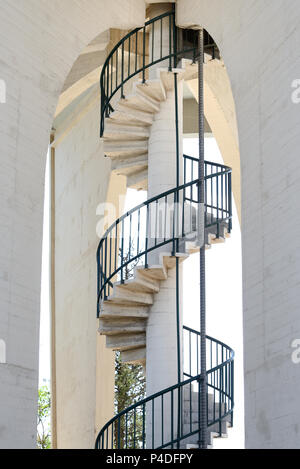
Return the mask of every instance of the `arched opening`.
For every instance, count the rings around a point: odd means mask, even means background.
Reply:
[[[60,397],[61,403],[58,412],[67,416],[65,421],[61,423],[61,429],[65,429],[70,422],[74,425],[71,404],[68,410],[64,406],[71,390],[73,398],[75,389],[80,397],[83,398],[84,394],[78,386],[77,377],[83,378],[84,372],[80,367],[86,365],[88,358],[88,354],[75,356],[74,350],[80,350],[79,344],[74,343],[74,337],[78,338],[78,332],[83,333],[86,341],[87,331],[79,315],[80,309],[84,309],[86,305],[82,288],[82,279],[71,278],[74,273],[86,248],[92,250],[93,242],[81,234],[73,246],[69,241],[75,239],[74,228],[77,234],[83,226],[78,221],[90,224],[85,214],[96,202],[89,192],[85,193],[86,187],[90,187],[94,195],[98,190],[88,186],[87,174],[81,173],[81,164],[89,166],[89,162],[79,157],[80,153],[96,154],[97,151],[101,152],[101,144],[97,144],[92,148],[87,148],[90,142],[95,143],[98,129],[97,108],[99,97],[95,84],[88,87],[80,94],[72,99],[72,92],[68,92],[69,88],[74,91],[76,83],[73,78],[68,77],[69,87],[64,86],[63,97],[53,126],[55,133],[52,148],[55,148],[58,163],[54,169],[60,180],[56,181],[55,210],[58,215],[55,221],[58,235],[55,240],[55,248],[58,259],[65,257],[66,263],[56,271],[56,281],[58,285],[56,289],[55,310],[65,311],[65,315],[60,313],[58,329],[60,336],[57,340],[58,347],[55,354],[60,354],[61,360],[56,356],[56,373],[60,375]],[[113,199],[122,192],[120,183],[123,179],[119,176],[110,181],[110,187],[106,186],[105,190]],[[69,391],[63,378],[66,369],[71,365],[74,380]],[[89,414],[88,431],[92,434],[90,423],[99,408],[97,404],[88,408]],[[110,174],[110,166],[107,160],[99,169],[104,174]],[[74,436],[67,435],[66,439],[61,442],[62,446],[67,446],[69,440],[74,446]],[[215,112],[210,112],[213,117],[209,118],[211,126],[220,129],[215,123]],[[68,295],[60,289],[63,281],[65,288],[70,278]],[[106,352],[112,359],[112,353],[104,351],[103,342],[100,346],[102,359]],[[93,275],[85,270],[84,274],[91,284]],[[75,303],[72,297],[74,291],[80,292],[79,297]],[[82,200],[87,200],[91,203],[91,207],[82,206]],[[109,371],[101,370],[101,377],[109,375]],[[66,332],[67,323],[71,324],[72,332]],[[189,83],[189,91],[193,94],[193,83]],[[107,400],[112,388],[107,387]],[[75,67],[80,64],[80,60],[76,60]],[[71,115],[75,108],[77,116]],[[74,163],[77,167],[72,175]],[[92,320],[88,330],[92,331]],[[74,321],[70,315],[67,320],[66,315],[71,313]],[[59,236],[64,231],[64,239]],[[97,166],[91,165],[94,172]],[[64,213],[68,213],[67,218],[63,217]],[[80,425],[82,425],[82,416],[80,416]],[[94,373],[91,367],[89,374]],[[72,266],[68,265],[72,258]],[[71,75],[76,73],[73,68]],[[123,178],[124,190],[126,184]],[[103,386],[101,381],[97,386]],[[210,84],[210,77],[206,81]],[[91,289],[88,294],[92,296]],[[78,261],[74,260],[78,255]],[[231,164],[227,159],[226,163]]]

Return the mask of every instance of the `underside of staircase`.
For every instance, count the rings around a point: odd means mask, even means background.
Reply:
[[[190,232],[188,239],[181,241],[181,252],[172,257],[170,253],[160,253],[160,261],[158,265],[152,265],[147,267],[140,265],[135,267],[132,278],[127,279],[122,283],[119,281],[115,282],[112,295],[103,301],[101,305],[99,324],[99,333],[106,336],[106,346],[116,351],[121,351],[122,361],[126,363],[146,365],[146,331],[147,321],[149,314],[149,309],[153,304],[155,300],[155,294],[159,292],[160,286],[167,278],[169,269],[175,268],[176,260],[177,256],[182,263],[190,254],[199,252],[199,248],[197,232]],[[220,224],[219,238],[217,234],[217,227],[213,225],[205,230],[205,242],[206,250],[210,248],[212,244],[224,243],[229,234],[227,222]]]
[[[174,89],[174,73],[178,75],[178,80],[190,80],[197,77],[197,65],[188,59],[182,59],[178,67],[173,68],[171,72],[166,68],[156,68],[157,78],[149,79],[144,83],[140,80],[135,80],[127,86],[126,98],[121,98],[112,103],[114,110],[106,120],[103,137],[104,154],[112,159],[112,170],[117,174],[127,176],[127,186],[139,190],[147,190],[148,186],[148,142],[151,128],[155,115],[160,111],[160,103],[166,100],[168,92]]]

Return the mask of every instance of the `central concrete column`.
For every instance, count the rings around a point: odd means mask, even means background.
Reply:
[[[155,296],[153,305],[150,311],[147,327],[146,370],[147,396],[155,393],[177,383],[178,379],[177,346],[176,295],[176,267],[168,269],[168,278],[160,283],[160,291]],[[175,93],[174,88],[167,92],[166,100],[160,103],[160,112],[156,114],[151,129],[148,148],[148,199],[176,187],[176,138]],[[162,401],[156,399],[153,415],[151,405],[147,409],[147,447],[152,448],[152,419],[154,415],[154,447],[162,443],[161,417],[162,413]],[[183,104],[182,82],[178,80],[178,130],[180,146],[180,184],[182,180],[182,142],[183,126],[182,122]],[[171,436],[171,395],[164,397],[164,442],[170,441]],[[153,251],[149,255],[149,266],[162,264],[161,253],[171,253],[173,249],[173,242]],[[155,17],[173,7],[169,4],[152,5],[151,11]],[[174,436],[176,433],[177,411],[177,393],[173,398],[174,410],[173,414]],[[179,268],[180,282],[179,294],[180,300],[180,316],[182,312],[181,276],[182,277],[181,267]],[[159,78],[157,71],[152,68],[149,74],[150,80]],[[167,21],[164,25],[163,36],[167,40],[168,28]],[[160,63],[155,68],[167,68],[169,63]],[[168,42],[163,41],[165,52],[169,51]],[[168,202],[170,208],[174,201],[173,197],[169,197]],[[154,44],[156,48],[160,47],[160,41],[155,39]],[[148,244],[153,246],[153,231]],[[162,216],[164,212],[162,208],[160,212]],[[152,227],[154,222],[151,217]]]

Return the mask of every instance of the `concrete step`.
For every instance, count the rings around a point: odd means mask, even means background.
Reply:
[[[132,306],[133,305],[128,306],[128,305],[115,304],[110,301],[104,301],[101,306],[100,317],[108,319],[123,318],[143,318],[148,319],[148,313],[149,307],[147,306],[138,305]]]
[[[106,347],[112,349],[116,351],[126,351],[135,349],[143,347],[146,347],[146,335],[144,331],[139,333],[133,333],[114,335],[106,335]]]
[[[153,279],[147,278],[141,274],[140,270],[136,270],[136,275],[132,278],[128,279],[125,283],[121,284],[119,281],[115,285],[120,289],[127,290],[125,291],[136,293],[159,293],[159,282]]]
[[[148,188],[148,168],[147,168],[128,176],[127,181],[127,187],[132,188],[138,190],[145,190],[145,192]]]
[[[127,101],[123,99],[119,101],[118,106],[117,112],[125,114],[130,118],[135,120],[146,124],[151,125],[153,121],[153,113],[151,113],[143,111],[130,107],[126,102]],[[112,113],[111,116],[112,118],[114,113]]]
[[[140,92],[136,92],[135,94],[132,94],[126,97],[122,102],[127,106],[133,109],[136,109],[145,112],[150,113],[154,113],[152,114],[159,112],[160,107],[159,102],[155,100],[151,97],[149,95],[149,97]]]
[[[146,83],[142,83],[142,81],[140,81],[136,82],[134,86],[136,90],[146,96],[154,100],[159,102],[167,100],[166,99],[166,90],[164,86],[159,77],[155,79],[146,80],[148,81]]]
[[[167,278],[167,270],[164,265],[156,265],[158,266],[153,266],[146,268],[144,267],[146,266],[138,266],[134,269],[141,275],[142,275],[148,279],[156,281],[162,280],[166,280]]]
[[[120,287],[120,285],[115,285],[113,289],[113,294],[105,301],[117,304],[126,305],[133,305],[131,306],[142,305],[147,306],[153,304],[153,295],[149,293],[139,292],[127,291],[126,288]]]
[[[148,150],[148,142],[145,140],[123,141],[117,140],[114,141],[112,140],[107,141],[105,140],[103,141],[104,147],[104,153],[108,156],[113,158],[128,157],[134,158],[133,157],[147,154]]]
[[[129,125],[125,123],[119,123],[112,119],[107,117],[105,124],[105,128],[103,136],[106,140],[137,140],[142,139],[140,140],[148,139],[150,134],[150,128],[146,126],[138,125]]]
[[[122,362],[135,365],[140,364],[144,366],[145,366],[146,362],[146,347],[142,347],[134,349],[133,349],[121,352],[121,356]]]
[[[111,169],[117,174],[131,176],[142,171],[147,170],[148,166],[148,153],[141,155],[127,158],[123,158],[113,159],[112,162]]]
[[[133,318],[109,318],[111,319],[103,318],[99,318],[99,327],[98,332],[99,330],[100,335],[117,335],[134,333],[139,332],[146,332],[146,323],[147,319]]]

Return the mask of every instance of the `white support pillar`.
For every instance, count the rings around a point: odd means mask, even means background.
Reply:
[[[168,279],[160,282],[160,291],[155,296],[155,300],[150,312],[147,327],[146,370],[147,396],[178,383],[177,338],[176,305],[176,268],[168,270]],[[156,114],[151,129],[148,148],[148,199],[176,187],[176,141],[175,94],[174,89],[167,92],[167,99],[160,104],[160,112]],[[150,404],[147,410],[148,415],[147,422],[147,447],[152,448],[152,431],[151,427],[153,414],[155,420],[154,425],[154,447],[162,443],[162,430],[161,425],[162,403],[159,398],[155,403],[155,408],[153,413]],[[179,152],[180,160],[180,183],[182,183],[182,144],[183,126],[182,122],[183,108],[183,87],[182,82],[178,80],[178,131],[180,146]],[[171,436],[171,395],[164,397],[164,442],[170,441]],[[156,265],[162,262],[160,258],[160,252],[171,253],[173,249],[173,242],[153,251],[149,255],[149,265]],[[176,435],[177,427],[177,394],[173,395],[173,417],[174,435]],[[180,318],[182,311],[182,303],[181,284],[182,270],[179,266],[180,289],[179,296]],[[158,68],[169,66],[165,63],[163,65],[159,64]],[[155,78],[160,77],[155,70]],[[161,14],[163,10],[155,13]]]

